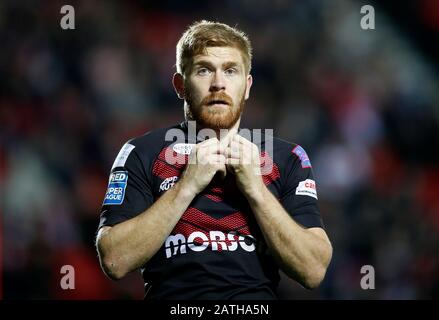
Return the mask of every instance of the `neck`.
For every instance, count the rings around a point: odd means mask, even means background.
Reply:
[[[215,130],[216,135],[218,139],[219,140],[223,140],[227,139],[237,133],[237,132],[239,128],[241,118],[239,118],[236,122],[231,128],[227,129],[225,129]],[[224,132],[221,132],[222,131]]]

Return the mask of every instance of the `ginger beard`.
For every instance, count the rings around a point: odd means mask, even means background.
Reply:
[[[185,87],[187,108],[185,108],[186,118],[188,120],[195,120],[197,124],[204,128],[210,128],[214,130],[225,129],[230,129],[239,119],[243,111],[245,103],[245,92],[243,93],[239,103],[235,105],[232,98],[224,92],[214,92],[204,98],[199,102],[195,102],[195,98],[193,95],[193,91],[187,83]],[[221,102],[224,106],[214,106],[213,102]]]

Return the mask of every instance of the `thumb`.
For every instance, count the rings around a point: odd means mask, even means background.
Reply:
[[[237,134],[237,129],[233,128],[233,129],[228,130],[226,134],[223,136],[222,134],[220,137],[220,145],[223,150],[230,145],[230,143],[235,135]]]

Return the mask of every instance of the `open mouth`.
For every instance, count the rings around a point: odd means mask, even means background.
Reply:
[[[209,106],[219,105],[220,106],[227,106],[229,105],[226,101],[222,100],[213,100],[209,102],[206,104]]]

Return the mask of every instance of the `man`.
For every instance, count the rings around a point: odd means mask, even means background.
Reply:
[[[249,96],[252,83],[250,42],[244,33],[225,24],[203,21],[191,25],[177,44],[177,71],[172,80],[177,94],[184,102],[185,122],[172,127],[153,131],[145,135],[131,140],[123,146],[113,165],[107,193],[103,204],[97,240],[97,247],[102,268],[111,279],[120,279],[133,270],[141,269],[145,283],[146,299],[277,299],[276,290],[279,280],[278,268],[307,288],[316,288],[323,279],[332,254],[332,247],[323,227],[317,205],[317,195],[310,161],[302,147],[277,139],[272,140],[272,147],[268,149],[267,136],[257,146],[242,135],[239,126],[245,101]],[[169,138],[169,132],[183,131],[185,143]],[[204,139],[200,129],[212,129],[214,137]],[[190,135],[192,120],[196,125],[197,138]],[[269,170],[261,170],[269,163]]]

